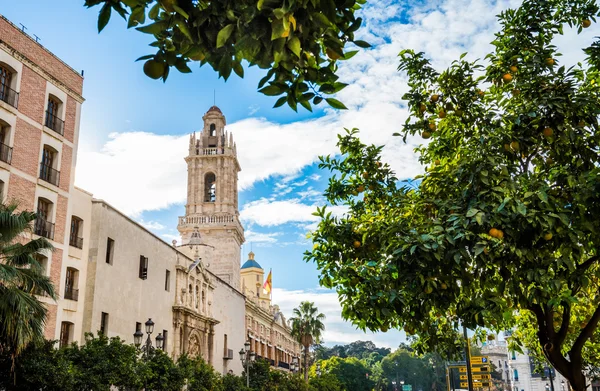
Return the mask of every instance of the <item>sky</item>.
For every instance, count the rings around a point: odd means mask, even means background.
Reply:
[[[399,51],[408,48],[425,52],[437,69],[441,70],[466,51],[468,60],[483,58],[492,48],[490,43],[499,27],[496,17],[502,10],[519,6],[519,0],[371,0],[359,13],[365,21],[357,37],[374,45],[339,66],[340,81],[351,84],[336,96],[348,106],[348,111],[337,111],[321,105],[311,113],[302,109],[297,113],[286,107],[273,109],[276,98],[260,95],[255,88],[264,71],[246,67],[244,80],[233,76],[225,83],[210,67],[192,66],[193,74],[180,74],[173,69],[166,83],[149,79],[142,72],[143,62],[134,62],[137,57],[154,52],[147,46],[152,37],[126,28],[126,23],[116,15],[100,35],[96,30],[98,8],[85,9],[82,0],[2,0],[0,4],[0,13],[17,25],[26,25],[25,32],[39,37],[43,45],[75,69],[84,72],[84,96],[75,184],[124,212],[167,241],[178,240],[177,217],[183,215],[186,195],[186,155],[189,134],[202,128],[202,117],[215,100],[227,119],[227,130],[233,132],[242,169],[239,176],[239,207],[246,238],[242,251],[242,262],[251,248],[264,269],[273,271],[273,298],[287,316],[303,300],[311,300],[326,316],[325,345],[343,344],[358,340],[371,340],[379,346],[394,348],[407,339],[403,332],[364,333],[343,320],[336,292],[319,287],[317,266],[303,261],[303,253],[312,247],[305,234],[318,223],[312,212],[325,201],[322,195],[330,173],[318,169],[318,156],[335,155],[337,135],[345,128],[359,128],[362,142],[384,145],[383,159],[390,164],[400,178],[410,178],[424,171],[413,151],[422,139],[409,138],[405,144],[391,134],[400,130],[408,114],[402,96],[408,89],[406,75],[397,71]],[[572,64],[584,58],[579,49],[590,43],[600,32],[596,24],[578,36],[570,29],[556,41],[563,54],[561,63]]]

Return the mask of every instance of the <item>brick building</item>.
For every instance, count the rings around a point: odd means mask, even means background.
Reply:
[[[48,238],[56,250],[40,260],[47,274],[51,277],[60,298],[57,302],[44,297],[40,298],[48,306],[48,319],[46,327],[46,338],[60,339],[62,343],[71,342],[81,326],[82,301],[78,303],[79,275],[84,276],[85,260],[80,258],[84,252],[82,238],[85,222],[85,210],[80,210],[71,202],[74,191],[74,178],[81,106],[84,100],[82,96],[83,77],[77,72],[5,18],[0,15],[0,194],[3,201],[17,201],[20,209],[38,211],[38,218],[34,226],[34,237],[41,236]]]

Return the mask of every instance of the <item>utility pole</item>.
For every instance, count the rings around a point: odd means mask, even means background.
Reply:
[[[465,345],[466,365],[467,370],[468,386],[468,390],[470,391],[474,391],[473,386],[473,380],[470,359],[471,361],[470,348],[469,340],[468,338],[466,326],[463,325],[463,333],[465,341]]]

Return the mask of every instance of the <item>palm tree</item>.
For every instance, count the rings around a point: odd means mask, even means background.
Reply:
[[[313,302],[304,301],[306,302],[301,302],[299,307],[293,310],[294,317],[290,318],[290,321],[292,325],[292,336],[296,338],[299,343],[304,347],[304,375],[305,381],[308,381],[308,359],[310,346],[320,343],[322,334],[325,328],[323,322],[325,319],[325,314],[319,313]]]
[[[43,339],[47,311],[45,306],[35,295],[45,295],[56,300],[54,287],[50,279],[43,274],[42,266],[36,257],[53,249],[52,245],[44,238],[29,240],[33,221],[36,219],[36,213],[28,211],[16,211],[18,205],[14,204],[6,205],[0,204],[0,351],[8,352],[12,359],[14,368],[15,359],[29,343]]]

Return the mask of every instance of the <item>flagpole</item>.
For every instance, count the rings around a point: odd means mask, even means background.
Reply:
[[[272,296],[273,291],[272,276],[272,268],[270,268],[271,284],[270,291],[271,301],[271,305],[273,305],[273,301]]]

